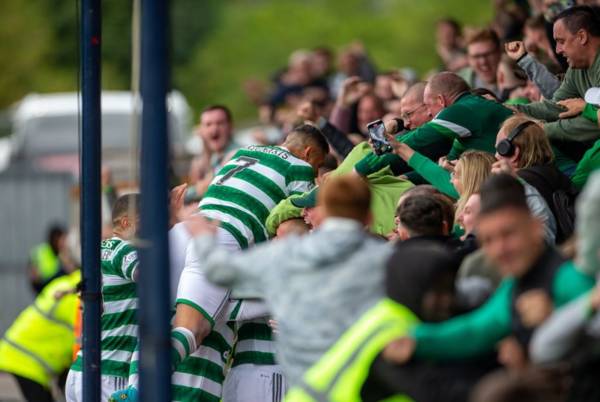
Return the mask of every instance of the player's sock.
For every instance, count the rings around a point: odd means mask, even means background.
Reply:
[[[186,358],[197,349],[197,347],[194,334],[188,329],[184,327],[178,327],[171,330],[172,352],[171,365],[173,370]]]

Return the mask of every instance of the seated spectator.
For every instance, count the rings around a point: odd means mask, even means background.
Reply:
[[[348,78],[356,76],[368,83],[373,84],[376,76],[375,67],[367,55],[364,47],[360,42],[356,42],[349,45],[339,53],[337,66],[339,70],[330,78],[329,83],[330,94],[332,98],[336,98],[340,92],[343,82]]]
[[[560,68],[557,64],[553,49],[546,32],[546,22],[542,14],[537,14],[539,15],[528,18],[525,23],[523,30],[523,44],[528,54],[529,54],[544,65],[549,66],[554,72]]]
[[[449,18],[438,20],[436,27],[436,51],[443,63],[445,70],[455,72],[467,66],[468,63],[465,51],[463,47],[463,42],[460,24],[456,20]]]
[[[471,33],[466,40],[467,57],[469,66],[463,69],[458,73],[467,83],[472,88],[478,88],[482,87],[490,90],[500,97],[501,93],[497,85],[497,69],[500,62],[501,54],[500,40],[495,32],[490,29],[482,29]]]
[[[544,125],[544,131],[554,145],[573,160],[577,162],[600,136],[600,129],[597,125],[581,116],[571,117],[567,114],[563,114],[564,108],[557,103],[570,98],[583,98],[586,91],[593,86],[600,86],[600,20],[595,12],[590,7],[578,6],[564,11],[557,16],[554,25],[554,36],[557,42],[557,51],[567,57],[569,67],[564,80],[551,99],[527,105],[516,105],[517,109],[532,117],[546,121]]]
[[[560,307],[592,288],[594,279],[576,270],[572,262],[566,262],[555,249],[546,245],[541,223],[530,213],[523,187],[518,180],[508,175],[501,174],[491,176],[481,187],[481,209],[477,225],[477,232],[482,248],[489,259],[498,267],[504,278],[500,286],[483,306],[469,313],[439,324],[421,324],[416,327],[411,337],[405,338],[397,344],[397,348],[384,355],[387,359],[402,363],[412,356],[419,358],[438,360],[466,359],[491,352],[502,339],[513,339],[510,343],[513,353],[503,363],[509,366],[522,366],[527,364],[527,350],[533,332],[549,315],[553,306]]]
[[[506,56],[503,56],[497,70],[497,85],[500,92],[499,98],[509,104],[528,103],[527,99],[522,99],[518,97],[518,90],[524,87],[527,82],[527,77],[523,71],[516,65],[516,63]]]
[[[469,197],[473,194],[479,192],[479,187],[491,173],[491,169],[495,159],[491,154],[479,151],[468,151],[462,154],[458,160],[454,165],[452,173],[422,155],[413,150],[404,143],[394,142],[394,152],[409,164],[416,172],[427,180],[437,189],[444,194],[458,200],[456,211],[458,217],[461,213],[464,205]]]
[[[495,137],[502,122],[512,114],[510,110],[497,103],[469,93],[469,88],[465,81],[453,73],[444,72],[434,75],[426,86],[424,93],[424,101],[430,114],[434,119],[420,127],[401,136],[398,140],[432,160],[436,161],[441,157],[447,155],[448,160],[455,160],[467,149],[473,149],[493,153],[494,149]],[[397,155],[391,153],[378,156],[372,153],[356,164],[355,168],[358,173],[365,176],[389,166],[395,174],[404,174],[412,169]],[[396,123],[386,122],[386,130],[392,134],[397,128]]]
[[[523,116],[515,116],[505,121],[497,135],[496,146],[496,158],[500,161],[506,161],[519,177],[537,189],[544,199],[555,217],[560,216],[565,205],[559,203],[555,198],[557,193],[562,193],[574,202],[576,191],[568,178],[557,169],[553,162],[554,158],[553,152],[541,126]],[[572,228],[559,226],[557,228],[557,236],[556,240],[559,244],[568,239],[572,233]]]
[[[226,106],[220,105],[209,105],[200,114],[200,122],[197,133],[203,145],[202,154],[194,158],[190,166],[189,175],[189,180],[192,185],[188,190],[186,197],[188,199],[197,199],[201,198],[213,178],[215,173],[226,163],[240,146],[235,141],[233,137],[233,120],[231,112]]]
[[[334,107],[331,113],[330,118],[331,123],[344,133],[351,134],[360,134],[355,137],[354,143],[361,142],[355,139],[366,139],[368,133],[367,128],[367,124],[382,117],[385,113],[383,101],[372,92],[372,86],[356,77],[350,77],[344,81]],[[356,106],[356,111],[355,118],[353,118],[353,107]]]

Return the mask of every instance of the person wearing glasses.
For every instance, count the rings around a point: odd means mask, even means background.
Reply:
[[[497,72],[501,59],[502,51],[498,36],[492,29],[483,29],[473,32],[467,39],[467,54],[468,66],[460,71],[459,75],[468,83],[471,88],[485,88],[493,92],[496,96],[501,97],[502,93],[497,84]]]

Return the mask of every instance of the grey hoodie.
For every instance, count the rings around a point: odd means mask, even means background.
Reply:
[[[194,241],[200,257],[205,258],[207,278],[219,285],[232,288],[234,292],[258,296],[264,299],[278,324],[277,345],[277,360],[282,366],[291,388],[298,383],[304,372],[315,363],[358,318],[384,296],[384,282],[385,264],[392,250],[392,246],[367,234],[358,222],[346,219],[330,218],[312,233],[302,237],[292,236],[257,246],[249,250],[233,255],[225,250],[218,248],[212,236],[198,236]]]

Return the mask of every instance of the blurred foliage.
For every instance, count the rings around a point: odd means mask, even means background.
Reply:
[[[256,118],[256,107],[249,102],[242,89],[243,82],[250,78],[267,81],[275,71],[285,67],[289,54],[295,49],[328,46],[337,51],[354,40],[362,41],[380,71],[396,67],[411,66],[423,73],[439,65],[434,48],[435,20],[450,16],[469,26],[488,23],[492,12],[491,2],[483,0],[207,0],[171,0],[172,78],[173,86],[184,93],[196,111],[208,103],[224,103],[231,106],[238,120]],[[0,52],[3,62],[0,66],[0,108],[8,106],[30,92],[69,91],[76,89],[77,76],[78,44],[77,0],[37,0],[17,1],[0,1]],[[103,0],[103,87],[107,89],[126,89],[130,87],[131,29],[132,2],[124,0]]]

